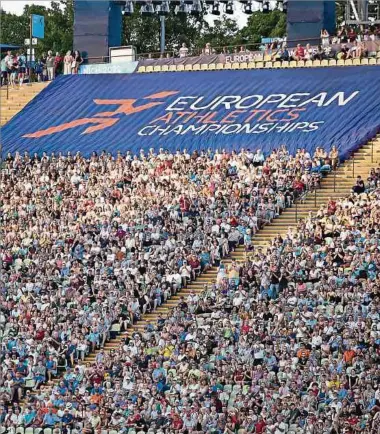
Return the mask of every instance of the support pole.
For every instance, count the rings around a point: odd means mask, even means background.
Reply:
[[[30,49],[29,58],[29,85],[33,84],[32,83],[32,46],[33,48],[32,41],[32,28],[33,24],[32,19],[32,13],[30,16],[30,46],[29,51]]]
[[[164,54],[165,50],[165,17],[164,15],[160,15],[161,32],[160,37],[160,51],[162,55]]]

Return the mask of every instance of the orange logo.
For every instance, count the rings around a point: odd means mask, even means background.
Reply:
[[[116,124],[121,118],[114,118],[114,116],[120,114],[129,115],[150,109],[151,108],[165,103],[162,101],[153,101],[140,105],[135,105],[137,99],[95,99],[94,103],[98,105],[119,105],[119,108],[114,111],[107,111],[98,113],[92,117],[76,119],[76,120],[56,126],[24,135],[25,138],[38,138],[61,132],[84,125],[93,125],[86,128],[82,134],[88,134],[108,128]],[[180,93],[177,91],[164,91],[144,97],[143,100],[154,100],[163,98]]]

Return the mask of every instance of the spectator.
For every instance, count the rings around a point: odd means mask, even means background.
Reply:
[[[8,70],[7,65],[6,56],[2,59],[1,60],[1,86],[5,85],[8,81]]]
[[[302,44],[297,44],[296,50],[295,51],[293,55],[293,59],[297,61],[306,59],[305,58],[305,49],[300,45]]]
[[[340,60],[340,59],[345,60],[350,58],[351,56],[350,50],[344,43],[341,47],[341,48],[337,55],[337,59]]]
[[[59,52],[56,52],[56,53],[54,61],[54,77],[62,73],[62,69],[63,59]]]
[[[18,66],[18,75],[20,89],[22,86],[25,78],[26,70],[26,56],[22,52],[17,56]]]
[[[359,194],[364,193],[365,189],[364,181],[362,180],[361,176],[358,176],[356,182],[355,186],[353,188],[353,192],[357,194]]]
[[[74,53],[73,57],[72,66],[72,74],[78,74],[79,68],[82,63],[83,63],[83,59],[81,56],[80,52],[76,50]]]
[[[328,46],[330,42],[329,38],[331,37],[326,29],[322,29],[321,32],[321,42],[322,46]]]
[[[64,65],[64,75],[70,75],[72,72],[73,57],[71,53],[71,51],[67,51],[63,61]]]
[[[316,55],[315,49],[311,47],[309,43],[308,43],[305,48],[304,55],[304,59],[307,60],[314,60],[315,58],[315,53]]]
[[[44,82],[48,80],[47,62],[47,58],[46,53],[42,53],[41,57],[40,62],[42,69],[42,81]]]
[[[203,54],[207,55],[211,55],[212,54],[212,50],[211,45],[210,43],[206,43],[205,48],[203,50]]]
[[[18,77],[19,65],[18,56],[13,56],[13,55],[9,58],[8,63],[8,67],[10,72],[9,75],[9,82],[12,88],[15,88],[17,79]]]
[[[349,308],[340,314],[345,295],[356,270],[365,272],[356,254],[362,235],[357,233],[358,245],[333,253],[340,240],[353,238],[341,225],[362,210],[361,221],[365,225],[370,214],[377,222],[377,203],[354,205],[354,212],[337,202],[333,216],[320,211],[317,221],[311,218],[282,238],[278,237],[267,252],[254,248],[247,263],[223,262],[223,257],[292,202],[296,194],[313,185],[318,173],[311,173],[312,162],[325,162],[327,152],[319,148],[313,156],[301,148],[292,156],[282,147],[265,157],[261,151],[172,153],[163,150],[113,156],[104,152],[87,158],[78,154],[7,155],[0,177],[2,191],[0,265],[0,332],[1,338],[0,399],[10,410],[6,420],[17,427],[30,410],[35,414],[32,425],[51,427],[68,424],[73,434],[108,428],[132,427],[146,432],[168,432],[185,427],[204,432],[244,429],[287,429],[290,421],[300,427],[311,412],[319,412],[316,397],[327,389],[328,401],[341,380],[336,378],[334,360],[344,363],[342,350],[351,350],[349,339],[337,341],[344,331],[338,328],[346,321],[354,331]],[[152,312],[210,265],[219,265],[217,282],[200,294],[189,291],[167,317],[159,316],[157,323],[148,324],[143,333],[129,333],[128,325],[140,318],[143,312]],[[101,350],[115,327],[125,332],[123,345],[111,353]],[[364,315],[378,322],[378,312],[372,310],[371,297],[364,297]],[[355,265],[348,271],[331,271],[338,256]],[[93,364],[82,364],[85,353],[100,348]],[[25,379],[37,379],[34,396],[25,392]],[[57,376],[61,368],[63,380],[56,384],[48,382]],[[349,376],[350,391],[357,380],[351,369]],[[354,356],[351,360],[358,372],[365,372]],[[17,410],[20,397],[26,402],[22,411]],[[294,402],[290,409],[284,401]]]
[[[53,55],[52,51],[48,51],[48,55],[46,59],[46,65],[48,77],[48,81],[50,81],[54,80],[55,76],[55,71],[54,67],[55,63],[55,58]]]
[[[44,81],[43,70],[44,72],[44,65],[41,59],[37,59],[37,60],[34,65],[34,71],[37,77],[37,81],[39,82]]]
[[[182,45],[180,49],[179,50],[179,56],[180,58],[184,58],[188,56],[188,53],[189,51],[185,43],[182,43]]]
[[[349,29],[347,34],[348,40],[351,44],[352,43],[356,42],[357,36],[357,35],[354,29],[352,27],[350,28]]]

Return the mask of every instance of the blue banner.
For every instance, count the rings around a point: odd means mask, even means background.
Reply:
[[[81,74],[115,74],[134,73],[138,65],[138,61],[127,61],[127,62],[100,64],[95,64],[81,65],[79,72]]]
[[[32,15],[32,37],[43,39],[44,37],[44,16],[38,15]]]
[[[69,76],[60,77],[46,88],[3,128],[2,137],[3,151],[55,152],[80,151],[85,155],[102,150],[113,152],[130,150],[136,154],[142,148],[165,148],[173,150],[186,148],[190,151],[206,148],[234,150],[242,147],[253,149],[261,148],[265,153],[284,145],[293,153],[298,148],[305,148],[312,152],[319,146],[327,148],[337,145],[343,158],[380,131],[380,66],[359,67],[296,69],[145,74]]]

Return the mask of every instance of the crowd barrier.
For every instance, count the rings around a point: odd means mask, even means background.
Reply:
[[[165,72],[199,71],[232,70],[263,69],[301,68],[347,66],[363,66],[380,65],[380,51],[379,51],[376,58],[365,58],[361,59],[357,58],[353,59],[342,60],[331,59],[327,60],[274,61],[269,57],[262,60],[247,62],[222,63],[200,64],[183,64],[139,66],[137,72],[140,73]]]

